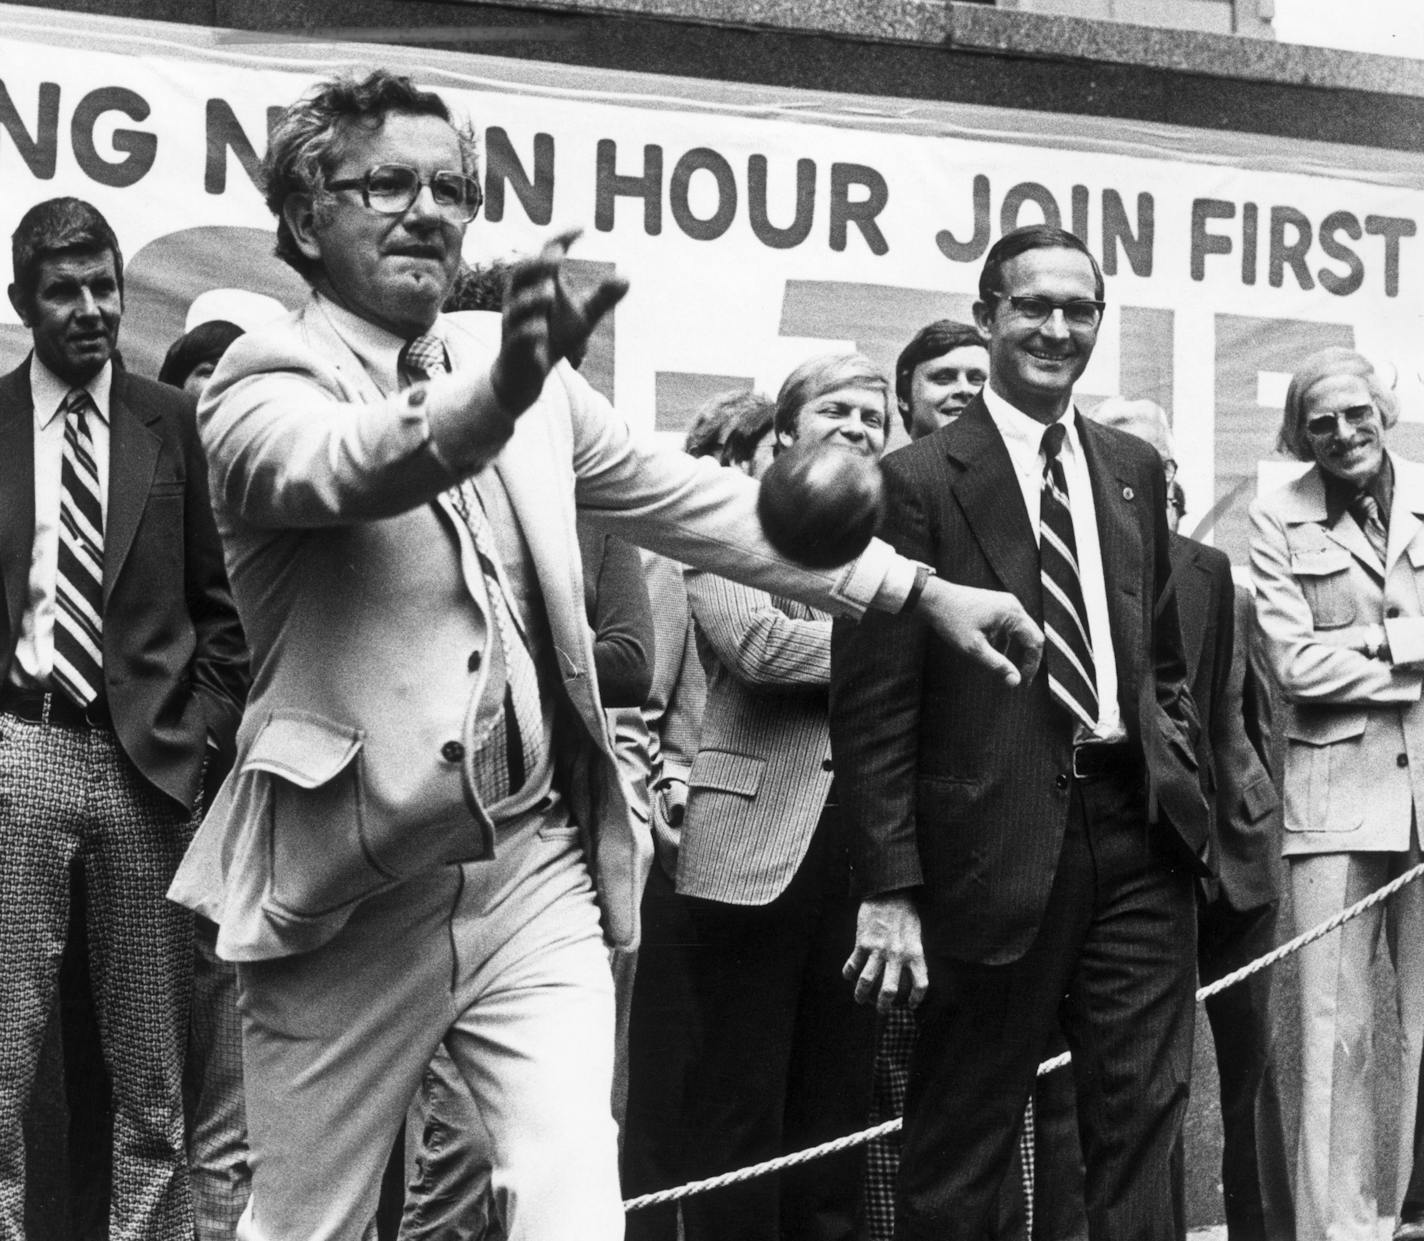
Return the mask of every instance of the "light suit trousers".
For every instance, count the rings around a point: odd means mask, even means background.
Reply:
[[[1399,1185],[1401,1192],[1408,1178],[1424,1022],[1424,886],[1417,882],[1300,951],[1302,1090],[1295,1198],[1296,1241],[1375,1241],[1378,1225],[1376,1178],[1373,967],[1383,925],[1397,974],[1396,1008],[1400,1031],[1399,1112],[1401,1127]],[[1368,852],[1295,855],[1288,858],[1293,907],[1299,933],[1363,898],[1420,859],[1417,846],[1410,853]]]
[[[334,939],[311,952],[239,966],[253,1194],[238,1231],[238,1241],[360,1241],[374,1215],[382,1172],[399,1125],[437,1046],[443,1042],[472,1091],[491,1141],[493,1199],[510,1241],[617,1241],[623,1233],[614,1123],[609,1104],[613,1051],[613,991],[592,885],[575,830],[535,814],[500,832],[495,860],[437,869],[364,901]]]

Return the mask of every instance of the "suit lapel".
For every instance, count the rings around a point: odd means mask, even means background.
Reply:
[[[1210,573],[1193,545],[1184,537],[1171,536],[1172,575],[1176,585],[1176,602],[1188,673],[1189,684],[1194,685],[1206,651],[1206,641],[1213,618],[1209,615]]]
[[[1373,575],[1379,579],[1382,575],[1383,567],[1368,540],[1350,511],[1343,511],[1333,524],[1322,524],[1322,528],[1327,537],[1347,550]]]
[[[1022,492],[1009,453],[982,400],[977,396],[946,435],[948,456],[959,468],[952,482],[952,491],[989,564],[1004,587],[1016,596],[1034,618],[1042,617],[1041,579],[1034,525],[1038,514],[1028,514],[1019,498]]]
[[[1411,558],[1414,563],[1424,563],[1424,469],[1414,463],[1391,455],[1395,473],[1394,494],[1389,520],[1387,563],[1390,569],[1407,552],[1413,551]]]
[[[1119,455],[1110,439],[1102,435],[1100,428],[1079,415],[1076,423],[1091,478],[1107,595],[1110,601],[1120,594],[1138,598],[1143,540],[1141,514],[1151,495],[1138,495],[1135,472]]]
[[[132,409],[127,402],[128,385],[125,374],[116,367],[110,401],[110,453],[107,506],[104,536],[104,596],[107,601],[126,559],[152,487],[161,440],[147,424],[158,418],[156,413],[144,415]]]
[[[1109,619],[1120,687],[1131,684],[1145,656],[1147,633],[1142,622],[1145,558],[1143,518],[1152,493],[1139,494],[1140,483],[1127,460],[1121,456],[1109,434],[1080,415],[1075,420],[1091,479]]]
[[[18,634],[28,589],[28,575],[33,551],[35,522],[34,499],[34,422],[27,361],[0,381],[0,496],[5,497],[5,519],[0,522],[0,597],[7,623],[7,631],[11,645]],[[9,657],[6,650],[0,653],[0,661]]]
[[[566,617],[584,615],[584,606],[570,562],[571,550],[577,551],[572,494],[558,484],[551,486],[550,467],[552,455],[542,443],[543,427],[533,420],[527,424],[522,421],[493,464],[506,492],[527,545],[556,645],[566,657],[575,657],[581,648],[565,630]],[[575,670],[561,667],[562,673]]]

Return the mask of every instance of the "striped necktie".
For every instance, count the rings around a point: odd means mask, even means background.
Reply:
[[[1080,577],[1065,471],[1059,454],[1067,431],[1062,423],[1053,423],[1043,432],[1042,449],[1045,458],[1040,508],[1040,555],[1044,613],[1045,657],[1050,689],[1055,699],[1090,731],[1097,725],[1098,705],[1095,670]]]
[[[59,551],[56,584],[53,679],[60,689],[80,707],[86,707],[102,695],[103,516],[97,464],[87,416],[98,413],[87,390],[77,387],[66,396],[61,482]]]
[[[1347,508],[1356,521],[1379,560],[1382,567],[1386,561],[1388,535],[1381,508],[1374,496],[1366,490],[1362,490],[1353,495]]]
[[[529,774],[543,761],[544,734],[537,673],[520,625],[510,603],[509,588],[500,569],[493,530],[472,481],[467,480],[447,494],[469,530],[481,568],[495,641],[488,652],[487,702],[499,701],[499,710],[481,710],[481,733],[474,738],[474,774],[481,799],[488,807],[520,790]],[[449,372],[444,343],[429,333],[411,340],[402,351],[401,363],[414,374],[428,378]]]

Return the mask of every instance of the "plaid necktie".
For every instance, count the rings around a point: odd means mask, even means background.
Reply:
[[[1388,537],[1380,506],[1374,496],[1366,490],[1360,490],[1350,501],[1348,509],[1365,535],[1367,540],[1383,566],[1386,560],[1387,544]]]
[[[95,451],[87,416],[97,412],[88,391],[77,387],[66,396],[61,484],[60,527],[52,678],[59,688],[80,707],[86,707],[102,694],[103,516]]]
[[[487,677],[487,693],[492,701],[501,701],[500,710],[480,712],[489,727],[475,738],[474,773],[481,799],[488,807],[520,790],[530,772],[542,762],[544,749],[543,723],[537,672],[518,621],[509,602],[509,589],[499,566],[493,531],[472,481],[467,480],[447,494],[469,530],[481,568],[496,641],[486,655],[491,661]],[[449,372],[444,345],[439,339],[426,333],[409,342],[402,351],[401,362],[410,372],[427,378]]]
[[[1041,445],[1045,460],[1040,509],[1040,554],[1044,612],[1045,658],[1051,694],[1090,731],[1097,725],[1098,707],[1094,661],[1081,585],[1065,472],[1059,455],[1066,432],[1062,423],[1054,423],[1045,430]]]

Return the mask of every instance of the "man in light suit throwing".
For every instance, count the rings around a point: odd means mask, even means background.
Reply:
[[[1189,696],[1175,611],[1154,611],[1169,574],[1164,473],[1154,451],[1137,439],[1078,418],[1072,388],[1091,357],[1103,311],[1102,273],[1080,240],[1058,229],[1035,225],[1003,236],[987,254],[974,315],[989,347],[990,382],[955,423],[886,458],[888,541],[954,582],[1011,590],[1046,629],[1044,665],[1025,693],[990,698],[991,684],[961,657],[930,642],[917,620],[867,616],[860,627],[837,626],[833,655],[831,742],[851,827],[858,836],[857,881],[862,900],[855,950],[845,969],[862,1001],[923,1003],[907,1099],[894,1234],[905,1241],[971,1239],[982,1235],[1042,1053],[1060,1021],[1071,1046],[1087,1168],[1089,1235],[1149,1241],[1183,1237],[1181,1137],[1191,1059],[1194,969],[1193,869],[1207,870],[1208,812],[1198,777],[1198,721]]]
[[[576,537],[575,514],[666,554],[852,615],[869,605],[929,612],[948,639],[977,650],[1012,684],[1022,674],[990,645],[1014,641],[1024,673],[1032,674],[1035,630],[1014,601],[937,582],[878,543],[842,571],[811,573],[776,556],[761,534],[750,479],[635,443],[623,421],[561,360],[578,351],[626,286],[608,280],[583,297],[566,296],[558,278],[571,233],[512,267],[502,326],[482,339],[476,318],[438,313],[458,269],[464,232],[481,202],[472,140],[439,97],[380,70],[363,79],[326,82],[277,120],[265,162],[267,201],[278,218],[278,251],[312,283],[312,299],[293,314],[238,341],[221,362],[199,410],[217,520],[253,652],[254,692],[238,738],[236,766],[184,861],[171,893],[220,924],[219,953],[240,963],[253,1193],[237,1234],[245,1241],[357,1237],[369,1223],[393,1133],[436,1046],[443,1041],[473,1092],[490,1133],[493,1196],[508,1236],[536,1241],[619,1238],[623,1230],[610,1099],[614,999],[605,948],[635,943],[638,896],[651,850],[620,782],[596,686]]]

